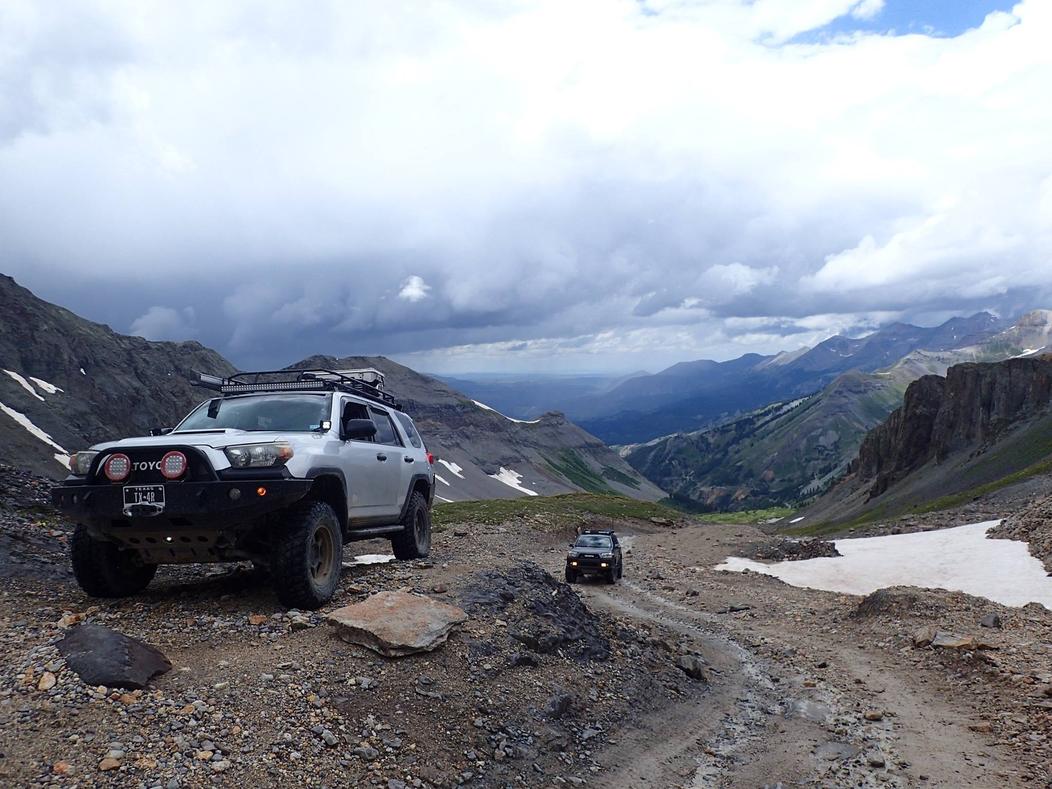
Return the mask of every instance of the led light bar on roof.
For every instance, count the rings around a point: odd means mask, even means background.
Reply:
[[[225,394],[257,392],[285,391],[294,390],[323,390],[332,388],[326,382],[319,380],[303,380],[305,381],[287,382],[236,383],[226,383],[221,385],[220,391]]]

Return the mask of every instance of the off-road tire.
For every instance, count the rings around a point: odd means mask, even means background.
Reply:
[[[565,571],[565,579],[566,583],[571,584],[576,583],[578,576],[577,572],[574,571],[567,568]]]
[[[607,584],[615,584],[618,576],[616,567],[610,567],[604,575]]]
[[[617,570],[617,578],[619,579],[623,577],[623,561],[622,561],[618,563]]]
[[[104,598],[117,598],[133,595],[145,589],[156,573],[157,565],[143,563],[134,552],[122,550],[114,543],[97,540],[90,536],[85,525],[76,525],[71,542],[71,562],[75,578],[84,592],[93,597]]]
[[[403,529],[391,538],[393,552],[397,560],[409,560],[427,557],[430,550],[431,542],[431,515],[425,496],[419,492],[413,492],[410,497],[409,503],[402,521]]]
[[[336,515],[331,506],[323,502],[313,501],[290,508],[284,522],[275,536],[272,558],[269,569],[278,599],[289,608],[316,609],[330,600],[338,587],[342,566],[343,547],[341,529]]]

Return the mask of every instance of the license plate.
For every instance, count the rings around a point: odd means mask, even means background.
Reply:
[[[164,506],[165,500],[164,485],[147,485],[145,486],[125,486],[123,489],[124,501],[125,507],[129,506],[145,504],[158,505]]]

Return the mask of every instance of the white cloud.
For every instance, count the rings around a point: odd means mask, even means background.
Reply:
[[[863,20],[870,20],[875,18],[883,9],[885,5],[885,0],[860,0],[851,11],[851,16]]]
[[[818,43],[784,43],[839,18],[871,18],[882,11],[878,0],[539,0],[527,3],[364,4],[319,0],[306,15],[299,4],[277,0],[180,5],[134,0],[87,1],[59,14],[45,4],[13,0],[0,4],[0,225],[8,271],[46,296],[70,281],[68,305],[90,316],[103,292],[138,334],[197,337],[229,353],[265,349],[279,362],[334,348],[428,355],[440,348],[624,335],[625,344],[596,340],[596,357],[618,365],[644,336],[684,354],[717,355],[775,344],[780,331],[795,341],[800,321],[815,315],[827,326],[864,324],[874,314],[905,317],[1052,303],[1052,103],[1045,100],[1052,77],[1052,5],[1028,0],[957,37],[856,34]],[[755,318],[768,327],[729,336],[724,323]],[[154,289],[146,304],[193,304],[196,314],[161,306],[141,315],[145,284]]]
[[[132,335],[139,336],[149,340],[163,340],[182,341],[193,337],[196,333],[196,315],[193,307],[187,307],[180,310],[163,306],[153,306],[133,322],[130,329]]]
[[[398,294],[399,298],[414,303],[426,298],[431,288],[420,276],[415,275],[411,275],[402,282],[400,290]]]

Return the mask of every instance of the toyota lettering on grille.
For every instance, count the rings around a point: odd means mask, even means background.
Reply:
[[[160,460],[155,461],[138,461],[133,463],[133,469],[136,471],[160,471]]]

